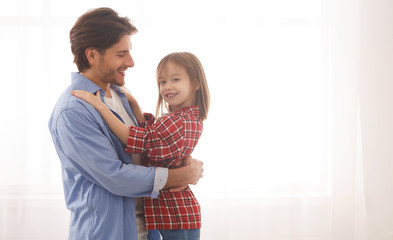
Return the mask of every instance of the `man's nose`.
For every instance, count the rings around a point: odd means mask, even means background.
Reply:
[[[127,60],[126,58],[126,63],[125,63],[127,67],[131,67],[130,68],[134,66],[134,61],[131,55],[128,55]]]

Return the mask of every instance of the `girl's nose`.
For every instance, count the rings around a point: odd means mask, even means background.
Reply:
[[[166,89],[170,90],[171,88],[172,90],[172,85],[170,81],[169,80],[166,84]]]

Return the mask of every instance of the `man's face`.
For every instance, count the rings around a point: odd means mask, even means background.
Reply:
[[[114,85],[123,86],[125,83],[125,71],[130,67],[134,67],[134,62],[132,56],[130,55],[131,45],[130,35],[124,35],[119,42],[114,45],[110,48],[106,49],[105,53],[102,55],[99,54],[99,59],[98,63],[96,67],[96,72],[100,80],[105,83],[116,84]]]

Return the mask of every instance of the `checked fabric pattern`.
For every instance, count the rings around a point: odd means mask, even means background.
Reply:
[[[126,152],[131,153],[138,153],[142,154],[142,165],[149,166],[175,168],[181,165],[184,159],[190,155],[198,142],[203,129],[202,123],[199,120],[199,111],[197,106],[189,106],[181,109],[169,115],[162,117],[158,122],[154,123],[154,115],[144,113],[147,122],[139,122],[139,127],[130,127],[130,132],[126,148]],[[201,214],[200,205],[189,187],[179,192],[172,193],[165,190],[162,191],[157,199],[153,198],[145,198],[144,203],[145,209],[146,228],[149,230],[156,229],[192,229],[201,228]]]

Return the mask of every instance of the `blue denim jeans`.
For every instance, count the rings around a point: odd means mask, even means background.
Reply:
[[[157,230],[149,230],[148,232],[147,239],[150,240],[161,240],[161,235],[159,231]]]
[[[158,235],[158,231],[161,235],[163,240],[200,240],[200,229],[179,229],[177,230],[155,230],[149,231],[149,234],[148,239],[151,240],[155,239],[154,240],[160,239]]]

